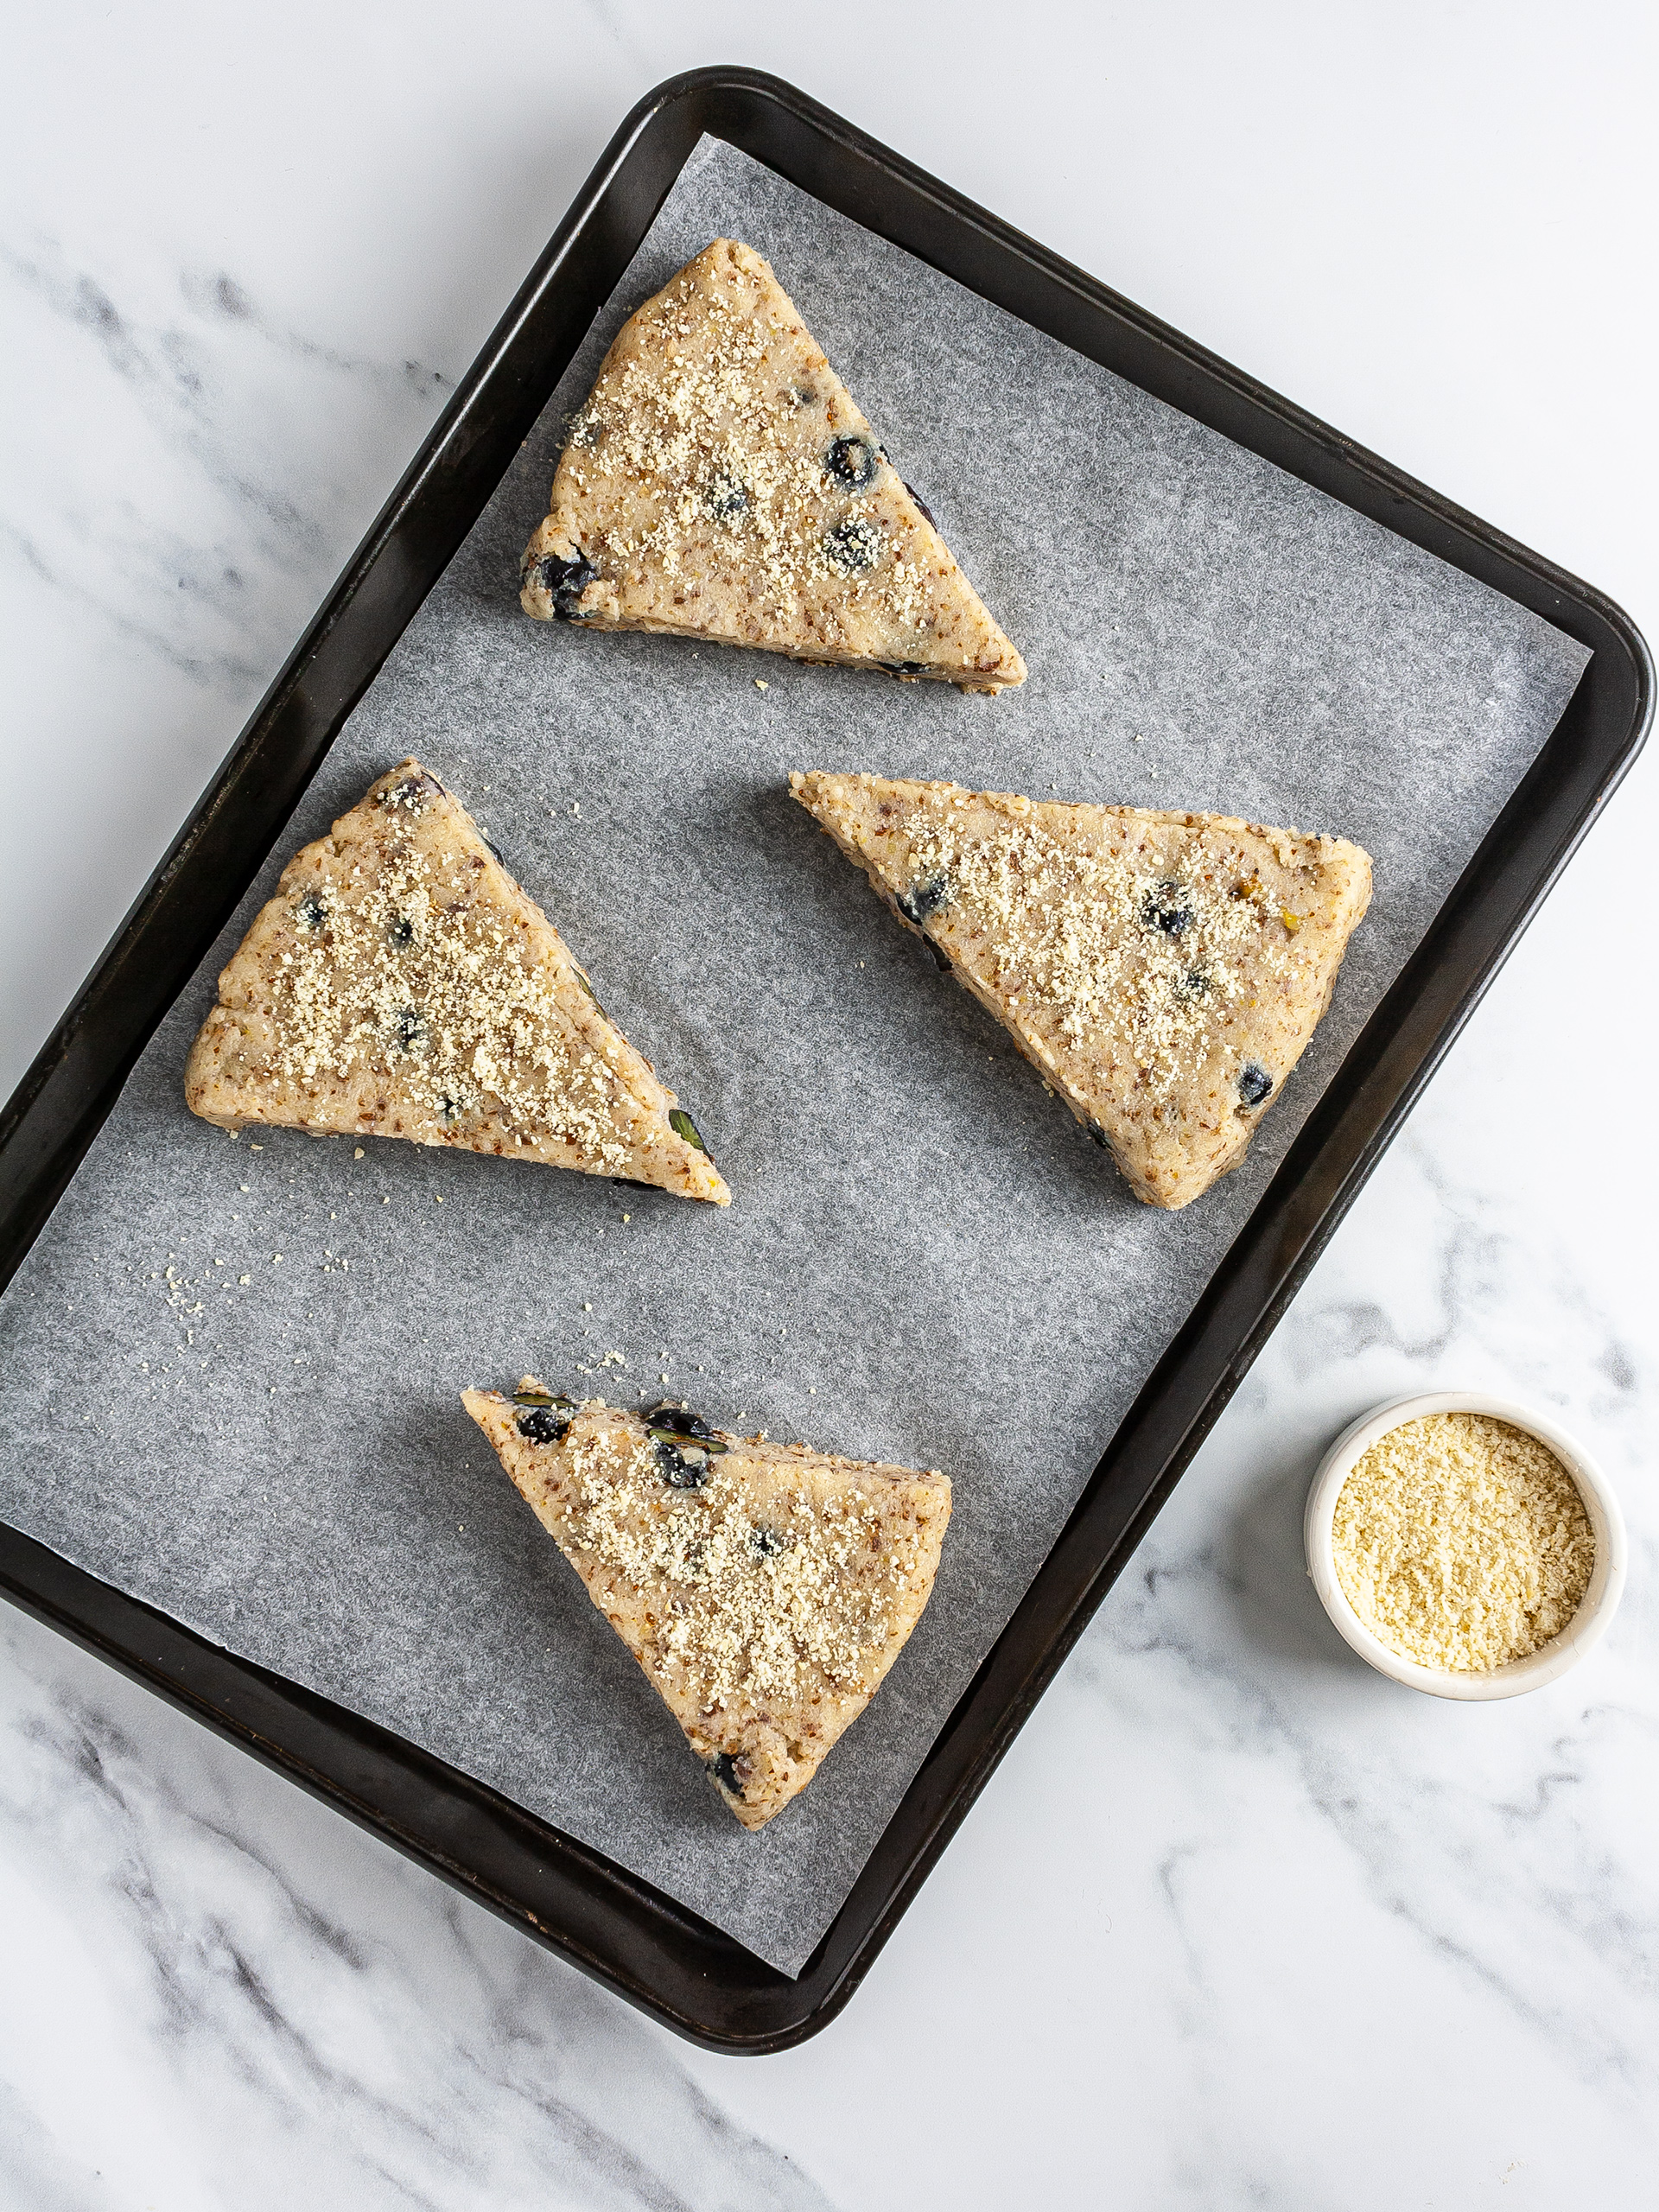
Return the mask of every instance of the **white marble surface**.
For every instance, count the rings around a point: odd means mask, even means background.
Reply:
[[[1651,2203],[1659,2137],[1659,1758],[1651,1109],[1656,1076],[1642,766],[1596,830],[847,2015],[804,2050],[760,2063],[693,2052],[61,1641],[0,1608],[0,2206],[38,2212],[286,2207],[925,2207],[1619,2208]],[[671,69],[734,56],[777,69],[1233,359],[1659,621],[1655,551],[1653,22],[1642,4],[1390,8],[991,9],[683,11],[655,0],[594,0],[566,9],[289,5],[258,15],[162,1],[10,13],[0,272],[11,386],[0,489],[8,859],[0,876],[0,1084],[21,1073],[626,105]],[[1602,1652],[1558,1687],[1507,1706],[1443,1707],[1369,1675],[1319,1615],[1299,1560],[1300,1497],[1322,1442],[1374,1399],[1435,1382],[1491,1383],[1548,1404],[1604,1456],[1632,1527],[1631,1594]]]

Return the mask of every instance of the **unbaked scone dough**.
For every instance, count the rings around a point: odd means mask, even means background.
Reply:
[[[966,988],[1000,1019],[1050,1087],[1112,1155],[1138,1198],[1163,1208],[1182,1207],[1239,1161],[1329,1004],[1349,937],[1366,910],[1372,884],[1370,856],[1353,842],[1209,814],[1068,804],[868,774],[793,773],[792,793],[859,866],[902,921],[936,947]]]
[[[190,1110],[228,1129],[261,1122],[322,1133],[375,1134],[571,1167],[727,1205],[730,1195],[690,1117],[599,1006],[586,976],[544,915],[505,870],[466,810],[412,758],[379,779],[327,836],[298,852],[219,979],[218,1003],[196,1038],[185,1075]]]
[[[1024,681],[1025,664],[969,584],[919,500],[909,491],[763,258],[745,245],[717,239],[628,320],[612,346],[558,463],[550,512],[524,550],[521,601],[530,615],[595,628],[662,632],[770,650],[803,660],[870,666],[989,693]]]
[[[664,1405],[641,1415],[591,1400],[578,1406],[526,1376],[515,1395],[469,1389],[462,1400],[520,1491],[670,1709],[741,1824],[759,1829],[810,1782],[827,1752],[870,1700],[929,1602],[950,1509],[950,1484],[943,1474],[841,1458],[718,1431],[678,1406]]]

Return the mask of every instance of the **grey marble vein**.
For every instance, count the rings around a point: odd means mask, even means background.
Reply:
[[[143,2058],[155,2099],[190,2140],[183,2171],[213,2199],[249,2207],[290,2205],[302,2164],[329,2203],[452,2209],[526,2202],[628,2212],[824,2212],[830,2202],[796,2164],[742,2126],[687,2075],[670,2040],[563,1967],[212,1741],[9,1611],[0,1618],[0,1673],[8,1694],[0,1736],[0,1817],[11,1883],[51,1890],[64,1866],[75,1867],[74,1938],[120,1985],[118,2007],[86,2030],[89,2047]],[[0,2202],[45,2207],[102,2202],[95,2182],[143,2174],[147,2146],[86,2113],[84,2138],[0,2073],[0,2141],[9,2154]],[[54,2008],[25,1941],[10,1942],[9,2003]]]

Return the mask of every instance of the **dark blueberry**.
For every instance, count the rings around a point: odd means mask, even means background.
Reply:
[[[498,864],[505,868],[505,857],[500,849],[487,836],[483,836],[482,841]]]
[[[404,779],[383,793],[379,803],[385,806],[407,808],[410,812],[419,813],[429,800],[441,795],[442,788],[433,777],[423,771]]]
[[[401,1009],[394,1018],[394,1036],[398,1046],[409,1051],[425,1036],[424,1025],[417,1010],[410,1007]]]
[[[898,895],[896,904],[904,917],[918,928],[947,901],[950,888],[948,877],[941,871],[914,886],[907,892]]]
[[[1142,905],[1141,918],[1146,925],[1173,936],[1181,935],[1192,924],[1193,918],[1191,907],[1183,903],[1183,887],[1175,880],[1165,880],[1147,894]]]
[[[712,515],[718,520],[730,521],[747,512],[751,502],[747,488],[729,471],[719,470],[712,476],[705,492],[706,503]]]
[[[913,676],[926,673],[927,664],[916,661],[884,661],[880,664],[887,671],[897,676]]]
[[[861,491],[869,487],[877,475],[880,459],[879,449],[862,436],[838,437],[831,442],[824,454],[824,470],[837,482],[851,489]]]
[[[690,1116],[682,1108],[677,1107],[671,1109],[668,1117],[671,1128],[684,1141],[698,1151],[707,1154],[708,1149]]]
[[[539,580],[552,599],[555,618],[568,620],[586,620],[578,604],[582,594],[597,573],[580,550],[568,560],[551,553],[542,557],[537,564]]]
[[[734,1755],[721,1751],[708,1763],[710,1772],[718,1786],[733,1796],[741,1799],[743,1795]]]
[[[914,487],[906,483],[905,486],[914,504],[929,524],[937,530],[938,526],[936,517],[929,506]]]
[[[854,517],[837,524],[822,541],[823,552],[830,565],[842,573],[850,575],[866,572],[876,565],[882,547],[881,533],[872,524]]]
[[[615,1186],[640,1190],[654,1190],[660,1187],[635,1179],[614,1177],[610,1179]]]
[[[389,943],[397,949],[406,946],[412,941],[413,924],[406,918],[401,918],[389,926],[387,934]]]
[[[1274,1087],[1274,1080],[1268,1072],[1253,1061],[1247,1061],[1241,1071],[1237,1081],[1238,1092],[1245,1105],[1249,1107],[1257,1106],[1268,1097]]]
[[[668,1484],[676,1490],[694,1491],[701,1489],[709,1479],[711,1471],[709,1448],[688,1439],[681,1442],[663,1431],[652,1430],[652,1441],[658,1470]]]
[[[784,1539],[772,1529],[760,1526],[752,1527],[749,1541],[756,1554],[763,1558],[775,1555],[784,1549]]]
[[[728,1448],[715,1428],[700,1416],[678,1405],[664,1401],[647,1411],[643,1417],[650,1429],[666,1431],[672,1436],[687,1437],[707,1444],[711,1450],[722,1453]]]
[[[1177,997],[1190,1000],[1205,995],[1210,988],[1210,979],[1205,971],[1195,969],[1186,972],[1175,984],[1174,988]]]
[[[531,1443],[541,1445],[552,1445],[562,1441],[571,1425],[574,1412],[562,1408],[557,1402],[526,1407],[518,1414],[515,1424],[520,1435]]]
[[[587,976],[579,970],[576,970],[577,979],[582,988],[601,1014],[604,1016],[605,1011]]]
[[[461,1111],[461,1104],[448,1094],[442,1094],[440,1098],[439,1108],[441,1119],[446,1123],[452,1123],[460,1118]]]
[[[320,930],[327,918],[327,911],[315,892],[308,892],[299,901],[295,911],[296,919],[304,929],[314,932]]]
[[[1098,1122],[1091,1119],[1084,1125],[1090,1140],[1104,1149],[1110,1150],[1110,1141],[1105,1131]]]

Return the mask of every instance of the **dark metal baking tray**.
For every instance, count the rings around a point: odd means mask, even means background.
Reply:
[[[19,1604],[301,1784],[668,2024],[715,2050],[773,2051],[822,2028],[849,1998],[1173,1486],[1523,927],[1639,750],[1652,712],[1653,666],[1641,634],[1615,604],[1190,342],[778,79],[734,67],[669,80],[627,118],[401,483],[270,689],[208,792],[0,1120],[0,1287],[11,1277],[96,1134],[144,1045],[260,868],[324,753],[488,499],[704,132],[729,143],[1010,313],[1554,622],[1592,651],[1583,680],[1544,748],[1342,1066],[1186,1322],[1106,1449],[1072,1518],[940,1734],[849,1896],[798,1978],[770,1967],[732,1938],[602,1857],[394,1734],[207,1643],[15,1530],[0,1529],[0,1588]]]

